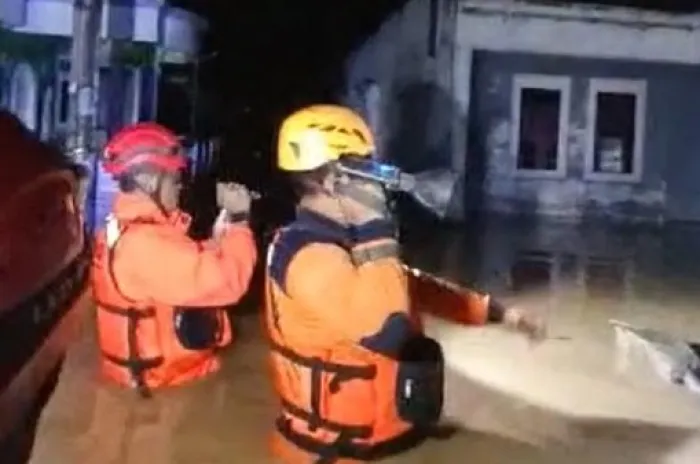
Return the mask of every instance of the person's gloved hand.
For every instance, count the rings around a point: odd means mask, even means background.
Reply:
[[[379,219],[390,219],[390,214],[387,201],[386,193],[383,187],[378,183],[355,178],[349,178],[341,182],[337,185],[336,192],[340,198],[342,212],[349,224],[357,226]]]
[[[252,198],[250,191],[243,185],[235,183],[224,183],[218,182],[216,189],[216,198],[218,206],[232,216],[245,216],[249,214],[251,206]]]
[[[516,307],[509,307],[504,314],[504,324],[508,327],[527,336],[529,340],[536,342],[543,341],[546,337],[547,333],[545,321],[536,313]]]

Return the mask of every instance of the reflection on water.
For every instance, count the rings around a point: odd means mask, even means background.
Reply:
[[[604,296],[620,298],[624,296],[627,283],[630,283],[627,277],[630,267],[627,263],[622,261],[610,260],[603,258],[589,257],[586,261],[584,266],[585,282],[585,291],[592,296]]]
[[[552,283],[552,270],[554,258],[552,254],[547,252],[526,252],[518,255],[515,260],[510,269],[510,289],[515,292],[518,292],[526,289],[541,288],[549,287]]]
[[[632,268],[628,262],[620,260],[593,256],[579,256],[567,253],[555,254],[544,251],[531,251],[517,254],[509,272],[509,289],[515,293],[537,290],[552,290],[566,282],[573,283],[580,279],[580,284],[587,296],[592,297],[623,298],[630,281],[628,276]]]
[[[579,228],[563,225],[524,224],[496,220],[474,226],[470,231],[434,231],[421,235],[420,243],[409,246],[406,255],[411,264],[494,293],[507,301],[546,310],[551,330],[572,340],[541,348],[564,360],[576,345],[590,355],[566,361],[571,370],[608,369],[610,331],[606,320],[615,318],[680,334],[689,339],[698,339],[700,284],[700,234],[697,229],[621,230],[601,227]],[[151,402],[100,384],[96,379],[94,339],[91,329],[71,354],[57,392],[43,420],[33,464],[165,464],[270,463],[265,444],[277,408],[266,377],[265,347],[255,315],[240,320],[239,340],[226,354],[222,374],[195,385],[158,394]],[[509,398],[471,380],[454,377],[450,380],[451,402],[456,409],[474,411],[472,418],[481,432],[466,431],[445,442],[431,442],[416,451],[387,462],[416,463],[439,463],[470,462],[491,464],[566,463],[646,464],[665,463],[694,464],[688,460],[671,461],[665,456],[683,440],[683,432],[651,426],[610,423],[579,424],[576,440],[597,440],[591,445],[573,451],[550,443],[528,444],[484,430],[537,429],[541,432],[559,427],[544,409],[528,405],[521,399]],[[637,442],[622,451],[613,445],[631,434]],[[513,409],[518,415],[507,416],[504,411]]]

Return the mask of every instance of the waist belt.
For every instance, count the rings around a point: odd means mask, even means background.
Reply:
[[[292,444],[305,451],[318,456],[314,464],[332,464],[343,458],[364,461],[381,460],[408,450],[419,445],[432,435],[428,431],[415,428],[411,428],[392,439],[372,444],[362,444],[352,440],[355,438],[350,433],[340,432],[335,440],[331,442],[325,442],[315,439],[308,435],[296,431],[292,428],[290,419],[283,417],[278,417],[275,426],[277,431]]]
[[[322,417],[320,411],[322,387],[322,375],[325,371],[333,376],[328,388],[330,394],[338,393],[344,382],[356,379],[373,380],[376,376],[376,367],[371,365],[363,366],[350,365],[328,362],[315,357],[307,357],[279,344],[272,342],[272,350],[294,363],[311,369],[311,387],[310,410],[308,411],[283,398],[281,404],[286,413],[307,423],[309,431],[313,432],[320,428],[336,433],[338,437],[332,442],[323,442],[293,429],[290,418],[282,416],[276,420],[276,429],[283,437],[298,447],[319,457],[315,464],[331,464],[342,458],[362,460],[371,460],[380,459],[400,452],[413,447],[426,439],[426,433],[413,428],[391,440],[369,445],[357,443],[358,439],[370,439],[373,433],[373,425],[358,425],[344,424]]]

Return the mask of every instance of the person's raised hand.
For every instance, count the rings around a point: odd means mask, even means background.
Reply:
[[[219,207],[232,215],[239,215],[248,214],[251,208],[252,196],[248,188],[241,184],[233,183],[226,183],[218,182],[216,189],[216,200]]]

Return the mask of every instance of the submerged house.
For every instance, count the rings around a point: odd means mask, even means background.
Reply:
[[[455,217],[477,210],[535,216],[553,216],[576,221],[592,217],[654,222],[700,220],[700,106],[700,15],[663,13],[628,8],[569,3],[504,0],[411,0],[391,17],[347,60],[346,100],[366,114],[379,134],[379,153],[410,169],[450,167],[464,176]]]
[[[127,123],[156,119],[159,90],[163,83],[162,70],[170,64],[186,65],[198,59],[201,32],[206,25],[203,19],[182,9],[171,7],[161,0],[104,0],[100,39],[97,51],[98,72],[95,76],[98,118],[98,136],[106,137]],[[0,5],[0,104],[14,112],[32,129],[38,132],[44,139],[63,140],[68,126],[70,51],[73,23],[73,0],[1,0]]]

